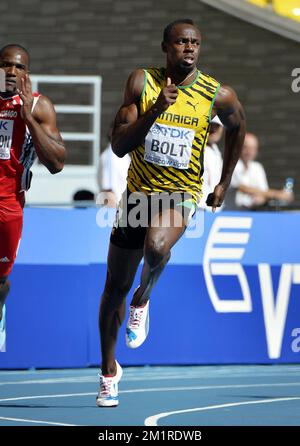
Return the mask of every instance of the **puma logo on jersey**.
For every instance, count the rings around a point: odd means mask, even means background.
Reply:
[[[189,105],[194,108],[194,111],[196,111],[196,107],[199,103],[199,102],[195,104],[193,104],[189,101],[187,101],[186,104]]]

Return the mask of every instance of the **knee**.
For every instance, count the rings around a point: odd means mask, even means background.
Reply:
[[[122,299],[126,298],[127,295],[130,290],[132,285],[131,281],[124,279],[126,280],[121,280],[116,276],[112,275],[108,270],[105,286],[104,292],[104,296],[111,297],[109,296],[113,295]]]
[[[145,247],[144,256],[147,262],[150,266],[152,268],[153,268],[159,265],[159,264],[168,253],[169,251],[169,247],[164,238],[165,237],[156,237],[146,241]]]

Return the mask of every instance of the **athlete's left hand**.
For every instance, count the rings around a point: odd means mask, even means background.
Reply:
[[[32,108],[34,99],[33,98],[31,81],[28,74],[26,73],[24,78],[21,78],[21,90],[18,90],[18,93],[22,101],[21,112],[21,116],[22,118],[25,122],[32,118]]]
[[[225,195],[227,188],[225,188],[220,182],[215,188],[213,193],[210,193],[207,198],[206,203],[207,205],[212,207],[212,211],[215,212],[217,207],[219,207],[222,205]]]

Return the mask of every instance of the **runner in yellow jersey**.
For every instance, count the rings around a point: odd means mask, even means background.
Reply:
[[[230,87],[223,85],[197,68],[197,62],[200,50],[201,35],[199,30],[189,18],[170,23],[164,30],[162,49],[166,56],[166,68],[137,69],[129,77],[125,90],[124,101],[116,116],[112,139],[113,152],[120,157],[130,153],[132,159],[128,174],[127,187],[119,206],[110,241],[105,288],[102,297],[99,318],[102,358],[102,373],[100,377],[100,388],[97,398],[97,405],[105,407],[118,405],[118,383],[122,375],[122,370],[115,358],[115,347],[119,329],[125,316],[125,298],[131,287],[140,261],[144,256],[144,263],[139,286],[135,292],[130,307],[130,315],[126,330],[126,342],[129,347],[135,348],[142,344],[147,337],[149,326],[149,302],[150,292],[170,257],[170,250],[183,234],[201,196],[204,150],[208,135],[210,122],[217,114],[225,128],[225,149],[222,175],[220,182],[208,198],[208,203],[214,210],[222,203],[235,166],[239,158],[245,134],[245,122],[243,110],[234,91]],[[141,225],[136,224],[141,214],[145,217]],[[167,200],[171,193],[172,200]]]

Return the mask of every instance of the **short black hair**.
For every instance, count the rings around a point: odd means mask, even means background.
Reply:
[[[30,56],[28,50],[26,48],[19,44],[8,44],[4,46],[0,49],[0,56],[1,58],[3,53],[6,49],[11,48],[17,48],[24,52],[27,55],[28,59],[28,66],[30,62]]]
[[[194,26],[195,26],[194,21],[191,19],[178,19],[168,24],[165,28],[163,34],[163,41],[165,42],[169,41],[169,38],[173,27],[178,24],[188,24]]]

